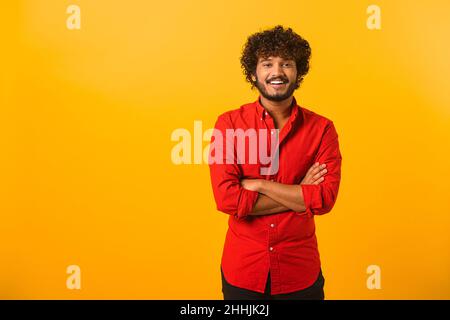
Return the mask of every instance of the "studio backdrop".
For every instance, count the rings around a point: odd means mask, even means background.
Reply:
[[[450,143],[450,18],[450,2],[442,0],[414,1],[401,0],[283,1],[192,1],[20,0],[1,3],[0,198],[0,299],[221,299],[220,261],[229,215],[216,210],[205,154],[209,144],[208,129],[212,128],[219,114],[256,100],[258,94],[246,81],[238,60],[248,35],[280,24],[291,28],[309,42],[312,53],[309,72],[294,95],[299,105],[332,119],[338,133],[342,159],[342,175],[338,198],[332,211],[315,219],[327,299],[450,299]]]

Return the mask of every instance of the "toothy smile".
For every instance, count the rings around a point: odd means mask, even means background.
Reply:
[[[280,84],[284,84],[285,82],[281,80],[274,80],[269,82],[270,84],[274,84],[279,85]]]

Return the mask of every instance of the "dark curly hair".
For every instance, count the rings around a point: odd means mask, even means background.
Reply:
[[[311,54],[311,49],[307,40],[304,39],[293,31],[291,28],[284,29],[280,24],[270,29],[256,33],[248,37],[247,41],[243,49],[241,59],[240,57],[241,66],[248,82],[252,85],[252,90],[254,87],[254,83],[252,79],[252,75],[256,75],[256,66],[260,57],[265,58],[272,56],[278,56],[284,59],[291,59],[296,62],[297,72],[297,79],[296,90],[300,85],[304,76],[309,72],[309,62]]]

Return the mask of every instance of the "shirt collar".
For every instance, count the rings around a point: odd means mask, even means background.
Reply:
[[[268,114],[265,109],[262,105],[260,101],[260,96],[258,96],[258,98],[255,102],[257,115],[261,118],[264,119]],[[289,121],[290,123],[294,121],[297,117],[299,111],[299,107],[296,100],[294,96],[293,97],[291,112],[290,118]]]

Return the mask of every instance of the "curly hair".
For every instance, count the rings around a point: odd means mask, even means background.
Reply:
[[[300,85],[304,76],[309,72],[309,62],[311,54],[311,49],[307,40],[304,39],[293,31],[291,28],[284,29],[280,24],[270,29],[256,33],[248,37],[247,41],[243,49],[240,60],[243,71],[247,81],[251,84],[251,88],[254,89],[254,83],[252,79],[252,75],[256,75],[256,68],[259,58],[266,58],[270,56],[277,56],[286,59],[291,59],[296,62],[297,72],[297,79],[296,90]]]

